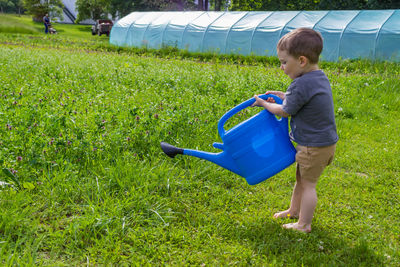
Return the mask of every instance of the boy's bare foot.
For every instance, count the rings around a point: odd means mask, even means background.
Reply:
[[[282,211],[274,214],[273,217],[274,218],[289,218],[293,219],[294,218],[298,218],[298,215],[296,214],[292,214],[288,211],[290,210],[284,210],[286,211]]]
[[[311,226],[306,227],[308,226],[303,227],[301,226],[297,223],[290,223],[282,225],[283,228],[288,229],[292,229],[300,232],[307,233],[311,232]]]

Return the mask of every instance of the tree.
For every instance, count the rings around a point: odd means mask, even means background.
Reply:
[[[400,1],[396,0],[338,0],[336,1],[328,0],[257,0],[232,0],[231,10],[250,11],[254,11],[297,10],[351,10],[374,9],[396,9],[400,8]]]
[[[23,2],[22,0],[0,0],[0,12],[5,13],[16,13],[21,14],[22,10]]]
[[[231,7],[230,9],[234,11],[254,11],[263,10],[263,7],[265,0],[231,0]],[[267,10],[269,9],[264,9]]]
[[[154,10],[160,11],[164,10],[175,11],[180,11],[193,9],[194,6],[195,8],[194,1],[192,0],[149,0],[144,2],[146,3],[142,5],[146,6],[145,10],[149,10],[156,11]]]
[[[129,14],[133,10],[135,9],[137,4],[134,2],[138,2],[137,1],[129,0],[122,1],[118,0],[111,0],[110,4],[110,8],[109,12],[112,16],[114,18],[119,17],[123,17]]]
[[[199,10],[203,10],[207,11],[208,9],[209,1],[207,0],[199,0],[198,3],[198,8]]]
[[[61,0],[23,0],[23,6],[27,11],[27,13],[32,15],[33,16],[33,20],[36,21],[41,22],[44,15],[48,13],[51,18],[58,18],[62,19],[63,17],[63,11],[64,6]]]
[[[3,13],[9,11],[7,10],[13,7],[13,3],[11,1],[7,0],[0,0],[0,12]]]
[[[23,0],[14,0],[15,6],[17,10],[19,15],[21,15],[21,14],[23,10]]]
[[[194,4],[194,0],[127,0],[123,1],[117,0],[110,0],[110,5],[109,12],[114,18],[118,16],[118,17],[122,17],[134,11],[157,11],[168,10],[173,11],[192,10],[197,9],[196,5]]]
[[[109,0],[77,0],[75,4],[78,12],[78,17],[77,15],[76,22],[78,23],[86,19],[90,19],[94,20],[101,19],[106,19],[108,16],[110,8],[111,1]]]
[[[221,11],[222,4],[222,0],[215,0],[214,3],[214,10],[217,11]]]

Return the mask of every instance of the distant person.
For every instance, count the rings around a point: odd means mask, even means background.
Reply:
[[[335,122],[332,92],[329,81],[323,71],[319,69],[318,64],[319,56],[323,47],[323,40],[320,33],[308,28],[299,28],[283,36],[278,43],[277,48],[278,57],[281,63],[281,68],[293,81],[284,93],[280,91],[267,91],[266,94],[274,94],[283,100],[283,104],[276,104],[272,97],[264,100],[255,95],[256,101],[252,106],[261,106],[276,115],[283,117],[291,117],[290,122],[291,130],[290,137],[297,145],[296,160],[297,164],[296,173],[296,181],[292,195],[290,209],[273,214],[275,218],[299,218],[296,223],[283,224],[283,228],[292,229],[303,232],[310,232],[314,212],[317,202],[316,186],[319,178],[323,171],[333,160],[338,137]]]
[[[43,21],[45,28],[45,33],[47,34],[49,33],[49,29],[50,21],[48,14],[47,14],[43,17]]]

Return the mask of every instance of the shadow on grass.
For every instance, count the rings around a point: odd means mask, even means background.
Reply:
[[[244,242],[251,247],[256,254],[261,255],[270,260],[275,260],[284,266],[298,266],[302,265],[307,266],[379,266],[383,265],[383,258],[376,254],[369,246],[367,241],[360,239],[351,244],[348,240],[338,239],[325,230],[314,226],[312,233],[308,234],[301,233],[291,230],[282,229],[281,224],[286,221],[264,221],[258,220],[249,223],[245,223],[243,226],[234,228],[235,233],[227,233],[231,238],[236,236],[238,242]]]

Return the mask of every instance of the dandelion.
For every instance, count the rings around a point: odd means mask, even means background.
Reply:
[[[292,215],[289,213],[288,212],[287,217],[290,217]]]

